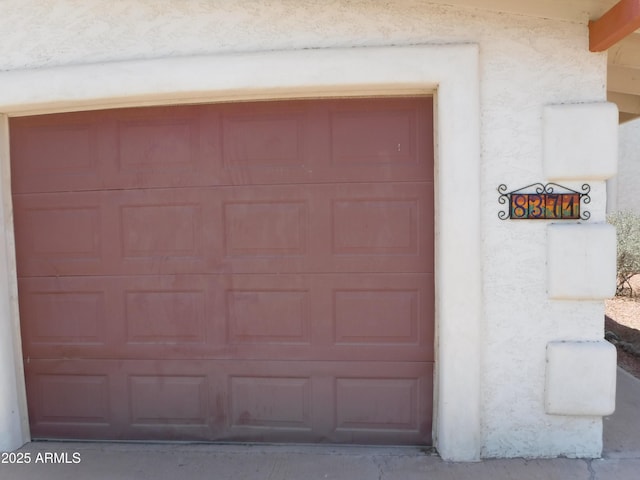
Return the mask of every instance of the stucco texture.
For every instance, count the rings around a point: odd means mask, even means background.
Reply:
[[[619,153],[618,176],[613,180],[617,188],[614,187],[615,197],[613,209],[617,211],[632,211],[640,216],[640,120],[635,120],[621,125],[619,128]]]
[[[337,47],[461,43],[478,43],[480,51],[481,147],[481,185],[482,263],[483,315],[482,332],[477,341],[482,343],[481,413],[483,457],[599,456],[601,443],[601,418],[545,415],[544,398],[546,345],[550,341],[602,339],[604,306],[601,301],[549,301],[546,280],[546,221],[500,221],[497,186],[503,183],[513,190],[544,179],[542,165],[542,114],[544,105],[605,101],[606,56],[589,53],[587,27],[583,24],[436,5],[420,0],[373,2],[369,0],[176,1],[166,0],[49,0],[1,0],[0,5],[0,71],[175,56]],[[591,223],[605,220],[605,182],[591,182]],[[461,215],[456,210],[440,204],[439,215]],[[460,296],[465,295],[465,278],[460,278]]]

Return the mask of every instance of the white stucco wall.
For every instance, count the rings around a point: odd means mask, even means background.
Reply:
[[[610,211],[632,211],[640,215],[640,118],[632,121],[621,124],[619,128],[619,139],[618,176],[611,180]]]
[[[480,428],[477,442],[481,456],[599,456],[601,445],[601,417],[552,415],[545,414],[545,366],[548,342],[602,339],[604,306],[601,301],[549,300],[547,293],[547,221],[500,221],[496,187],[504,182],[512,190],[544,179],[542,156],[543,106],[551,104],[597,102],[605,100],[606,56],[588,52],[587,25],[432,4],[424,0],[373,2],[366,0],[280,0],[237,2],[221,0],[195,1],[146,0],[105,2],[96,0],[3,0],[0,24],[0,97],[1,113],[33,112],[127,104],[218,99],[206,91],[207,78],[194,79],[194,93],[154,95],[164,81],[110,85],[103,99],[76,104],[67,99],[83,97],[76,84],[58,88],[56,99],[17,79],[32,78],[26,70],[48,68],[62,75],[66,66],[87,65],[86,71],[104,84],[102,75],[121,70],[122,61],[132,62],[193,55],[214,56],[224,54],[241,62],[243,53],[357,47],[460,44],[478,44],[480,117],[461,118],[453,102],[449,104],[460,122],[480,123],[479,205],[470,207],[471,214],[440,206],[439,216],[459,222],[474,222],[464,216],[479,213],[481,259],[470,264],[469,277],[457,277],[459,301],[465,303],[466,290],[481,289],[480,333],[470,322],[471,340],[462,327],[458,334],[461,348],[470,340],[480,345]],[[417,93],[406,84],[394,91],[393,68],[410,68],[429,73],[430,64],[405,66],[401,61],[378,70],[380,91]],[[590,222],[604,222],[606,193],[603,181],[591,181]],[[238,75],[238,86],[227,99],[243,98],[243,88],[252,86],[247,74]],[[296,89],[272,89],[260,95],[275,98],[296,95]],[[329,68],[313,73],[319,79],[341,77]],[[284,63],[290,72],[275,72],[285,77],[297,74],[295,65]],[[372,93],[354,86],[353,94]],[[578,188],[582,182],[567,182],[568,187]],[[219,73],[231,79],[235,73],[227,71]],[[186,72],[167,72],[177,78]],[[465,349],[454,353],[464,359]],[[455,267],[465,271],[460,259]],[[215,69],[203,72],[216,77]]]

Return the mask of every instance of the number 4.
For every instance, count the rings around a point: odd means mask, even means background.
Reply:
[[[580,219],[580,201],[579,194],[562,194],[562,219]]]

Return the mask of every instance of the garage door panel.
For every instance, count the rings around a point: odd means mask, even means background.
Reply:
[[[352,343],[356,344],[387,343],[397,342],[406,343],[418,343],[418,290],[402,290],[388,291],[354,289],[348,290],[334,291],[334,301],[336,332],[336,344]]]
[[[179,261],[192,260],[200,260],[203,253],[203,233],[201,204],[197,203],[184,203],[178,199],[163,204],[141,205],[130,204],[120,205],[121,253],[123,261],[152,260],[159,257],[166,261],[170,259]]]
[[[305,360],[353,359],[360,360],[433,360],[432,321],[433,301],[433,274],[349,274],[345,275],[240,275],[227,277],[220,289],[224,289],[226,297],[225,321],[229,348],[241,358],[276,359],[285,354],[287,358]]]
[[[48,195],[14,196],[15,231],[17,240],[16,250],[19,274],[24,276],[30,272],[52,275],[62,274],[66,271],[95,272],[101,271],[105,267],[103,247],[102,212],[100,195],[93,193],[83,193],[73,198],[60,194]]]
[[[23,329],[23,341],[31,358],[169,358],[205,358],[230,355],[225,345],[225,327],[222,315],[211,313],[223,304],[223,295],[215,286],[215,277],[183,275],[172,276],[111,277],[23,278],[19,283],[21,316]]]
[[[337,164],[388,164],[417,163],[416,152],[417,127],[415,120],[415,111],[411,110],[390,112],[386,111],[381,111],[361,110],[363,111],[347,111],[331,112],[330,120],[331,150],[332,154],[331,161]]]
[[[127,331],[127,344],[151,343],[155,344],[178,343],[204,343],[206,336],[205,314],[206,310],[206,292],[202,290],[187,290],[183,291],[169,290],[138,290],[132,289],[124,292],[125,298],[125,320]]]
[[[20,275],[123,275],[223,272],[269,273],[274,272],[345,272],[390,271],[404,272],[433,271],[432,184],[403,183],[399,184],[316,185],[307,187],[289,186],[209,190],[205,189],[167,189],[114,192],[16,196],[16,230]]]
[[[227,290],[226,301],[229,343],[234,344],[310,344],[309,295],[308,291],[277,289],[263,290],[239,289]]]
[[[14,200],[19,275],[23,276],[62,275],[106,275],[204,272],[210,270],[213,259],[212,249],[219,248],[219,236],[214,235],[214,208],[210,199],[204,196],[204,191],[180,190],[136,190],[124,192],[112,191],[85,193],[15,195]]]
[[[225,254],[227,258],[239,257],[290,256],[299,256],[308,254],[307,242],[308,230],[308,204],[304,200],[265,200],[261,201],[233,202],[224,202],[223,208],[225,239]]]
[[[155,358],[170,348],[173,356],[206,356],[211,349],[207,342],[216,326],[211,312],[215,305],[211,280],[201,276],[172,276],[154,277],[98,277],[24,278],[19,281],[23,341],[31,358]],[[223,324],[219,322],[218,329],[222,332]]]
[[[12,189],[14,193],[83,190],[95,190],[103,185],[103,162],[98,149],[99,124],[91,114],[64,114],[17,118],[11,120],[12,133],[11,138],[11,157],[18,157],[12,164]]]
[[[146,118],[137,112],[122,116],[117,114],[115,132],[117,139],[118,150],[108,155],[113,158],[114,172],[110,183],[130,189],[141,188],[178,188],[196,186],[220,185],[221,150],[217,117],[210,119],[204,110],[193,107],[186,107],[177,117],[170,115],[157,116],[152,112]]]
[[[430,442],[434,359],[433,123],[431,98],[389,98],[385,99],[312,100],[122,109],[12,119],[12,173],[21,319],[32,437],[161,440],[276,441],[413,444]]]
[[[228,390],[226,395],[228,415],[225,420],[226,430],[223,435],[230,440],[241,441],[264,441],[272,437],[276,441],[292,441],[305,442],[326,440],[326,434],[317,426],[331,423],[331,417],[326,415],[330,410],[325,403],[329,398],[328,392],[322,388],[322,373],[314,363],[300,362],[293,365],[288,362],[262,362],[258,365],[253,362],[237,362],[224,373]]]
[[[87,375],[41,374],[34,377],[35,388],[39,390],[40,402],[37,409],[39,413],[36,417],[36,423],[79,423],[99,425],[107,425],[109,421],[108,395],[109,391],[107,375]]]
[[[20,278],[18,282],[22,340],[26,355],[31,358],[60,358],[78,356],[83,357],[108,356],[118,344],[119,317],[118,296],[113,284],[102,279],[75,277],[42,277],[38,278]]]
[[[267,103],[228,105],[221,110],[221,138],[220,161],[216,174],[216,184],[224,186],[263,185],[283,185],[310,184],[333,181],[330,171],[316,163],[317,157],[326,158],[327,152],[318,151],[317,136],[327,136],[326,126],[320,123],[317,112],[312,112],[307,102],[293,102],[289,105],[271,105]],[[321,142],[322,148],[326,148],[325,142]]]
[[[381,429],[417,431],[419,427],[417,410],[418,378],[400,379],[395,377],[386,379],[382,378],[336,378],[335,384],[336,394],[336,431],[344,431]]]
[[[165,358],[169,359],[186,358],[213,358],[224,350],[224,344],[216,346],[217,339],[224,338],[224,325],[216,312],[222,299],[222,294],[216,287],[216,278],[200,275],[169,275],[161,276],[119,277],[112,279],[118,294],[117,303],[120,309],[118,339],[110,358]]]
[[[227,359],[231,358],[266,359],[288,358],[303,360],[363,360],[433,361],[432,321],[433,301],[433,278],[432,274],[258,275],[237,275],[181,275],[122,277],[25,278],[19,282],[23,340],[31,358],[106,358]]]
[[[304,142],[305,124],[305,114],[301,111],[275,113],[271,112],[261,113],[253,109],[244,115],[238,114],[226,114],[222,123],[223,165],[227,168],[242,168],[257,169],[271,167],[303,167],[305,162]]]
[[[144,172],[146,178],[153,178],[154,175],[190,171],[194,173],[198,172],[196,161],[198,157],[199,129],[197,118],[182,115],[175,113],[169,117],[164,116],[159,117],[154,113],[147,118],[137,118],[117,121],[117,162],[119,173]]]
[[[25,319],[29,319],[30,323],[28,328],[23,329],[25,340],[30,343],[37,344],[57,344],[91,346],[104,344],[106,340],[105,330],[106,320],[106,295],[104,291],[90,291],[70,289],[59,291],[35,291],[23,294],[26,297],[21,306],[21,311]]]
[[[356,363],[338,374],[334,377],[335,419],[334,441],[359,443],[365,439],[371,443],[388,443],[390,438],[396,438],[401,443],[429,443],[431,439],[431,423],[433,371],[433,364],[405,364],[401,366],[387,363],[376,363],[375,373],[367,372],[365,365]]]
[[[359,274],[324,278],[328,301],[331,306],[331,326],[329,351],[331,358],[350,358],[362,360],[391,360],[434,361],[433,339],[433,318],[432,313],[434,308],[433,285],[433,274],[401,274],[369,275]]]
[[[291,429],[311,431],[312,427],[311,418],[312,411],[311,402],[311,389],[312,379],[307,377],[248,376],[237,375],[229,377],[229,403],[231,408],[229,421],[231,430],[246,428]]]
[[[211,216],[214,211],[211,200],[202,189],[160,189],[158,190],[132,190],[124,192],[106,192],[104,203],[113,223],[107,226],[116,240],[111,246],[114,261],[111,265],[111,273],[116,274],[139,275],[150,274],[195,273],[205,272],[211,267],[212,251],[220,247],[214,232],[216,218]]]
[[[333,253],[337,255],[389,255],[398,254],[414,256],[418,254],[417,216],[418,204],[417,199],[401,200],[372,199],[334,200],[332,207],[333,219]]]
[[[106,189],[138,189],[191,186],[208,183],[207,179],[215,178],[215,166],[210,160],[217,157],[212,155],[203,125],[203,110],[194,106],[176,106],[111,110],[99,112],[100,132],[100,154],[103,159],[104,171],[103,180]]]
[[[433,235],[430,221],[433,217],[431,204],[433,192],[430,184],[407,183],[403,184],[359,184],[349,187],[336,187],[330,194],[331,202],[327,230],[330,234],[328,259],[335,270],[349,272],[366,272],[385,271],[406,272],[433,271]]]
[[[303,424],[296,427],[307,428],[311,424],[315,432],[321,433],[325,441],[348,442],[355,437],[364,438],[369,435],[383,442],[393,436],[412,442],[430,440],[431,401],[424,402],[424,397],[432,397],[432,381],[433,369],[431,363],[389,362],[297,362],[294,366],[287,362],[271,361],[255,365],[250,362],[236,362],[225,369],[229,385],[237,384],[246,386],[246,390],[237,389],[238,396],[228,395],[231,432],[239,438],[243,430],[248,440],[258,438],[260,434],[261,412],[271,412],[270,408],[262,408],[269,403],[269,397],[291,395],[289,421]],[[249,395],[259,398],[246,404]],[[279,404],[288,404],[286,400],[279,400]],[[309,422],[295,420],[309,418]],[[264,391],[262,395],[255,394]]]
[[[225,256],[220,260],[222,271],[255,273],[284,272],[374,272],[385,271],[410,272],[433,271],[432,185],[420,183],[376,184],[287,186],[233,189],[223,202],[225,234]]]
[[[117,413],[121,418],[124,438],[138,439],[191,440],[213,440],[220,430],[220,423],[224,415],[220,405],[221,384],[222,380],[216,362],[191,359],[178,361],[166,359],[162,360],[127,360],[119,361],[118,372],[122,377],[121,390],[112,392],[121,405],[121,410]],[[118,361],[104,360],[97,363],[111,364]]]
[[[246,103],[209,106],[186,106],[139,108],[27,117],[11,119],[13,170],[13,189],[15,193],[84,191],[100,189],[163,188],[167,187],[317,183],[376,181],[433,181],[433,127],[431,119],[432,99],[385,99],[385,100],[326,101],[321,103],[311,101]]]
[[[27,368],[27,379],[31,390],[49,394],[29,403],[33,437],[84,438],[106,438],[265,441],[311,441],[389,443],[428,443],[430,439],[430,416],[432,389],[432,363],[376,363],[373,369],[370,362],[299,362],[203,361],[187,360],[178,362],[97,360],[87,361],[34,361]],[[91,398],[90,405],[81,400]]]
[[[105,368],[85,368],[80,372],[68,361],[35,361],[25,362],[26,383],[29,394],[27,398],[32,438],[116,438],[118,434],[118,426],[115,418],[116,412],[112,403],[114,380],[113,375]]]
[[[432,98],[413,99],[390,98],[373,101],[369,99],[355,99],[349,102],[337,102],[327,105],[327,123],[329,135],[329,164],[338,179],[340,175],[348,181],[397,181],[401,180],[418,181],[433,181],[433,164],[430,152],[433,152],[433,126],[430,114],[432,107]]]
[[[161,425],[165,426],[176,425],[197,425],[206,426],[208,419],[208,384],[206,375],[132,375],[128,376],[129,400],[131,407],[131,426]]]
[[[60,387],[51,389],[54,396],[42,397],[40,401],[29,399],[32,438],[49,438],[124,439],[205,440],[212,439],[212,428],[210,412],[211,377],[202,363],[186,362],[177,365],[169,365],[165,362],[137,362],[118,360],[35,360],[25,366],[26,378],[30,391],[42,391],[41,384]],[[84,405],[87,399],[92,401],[91,405]]]

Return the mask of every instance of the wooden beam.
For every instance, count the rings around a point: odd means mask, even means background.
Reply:
[[[606,50],[613,45],[640,27],[640,0],[621,0],[602,16],[598,20],[589,22],[589,50],[593,52],[600,52]]]

